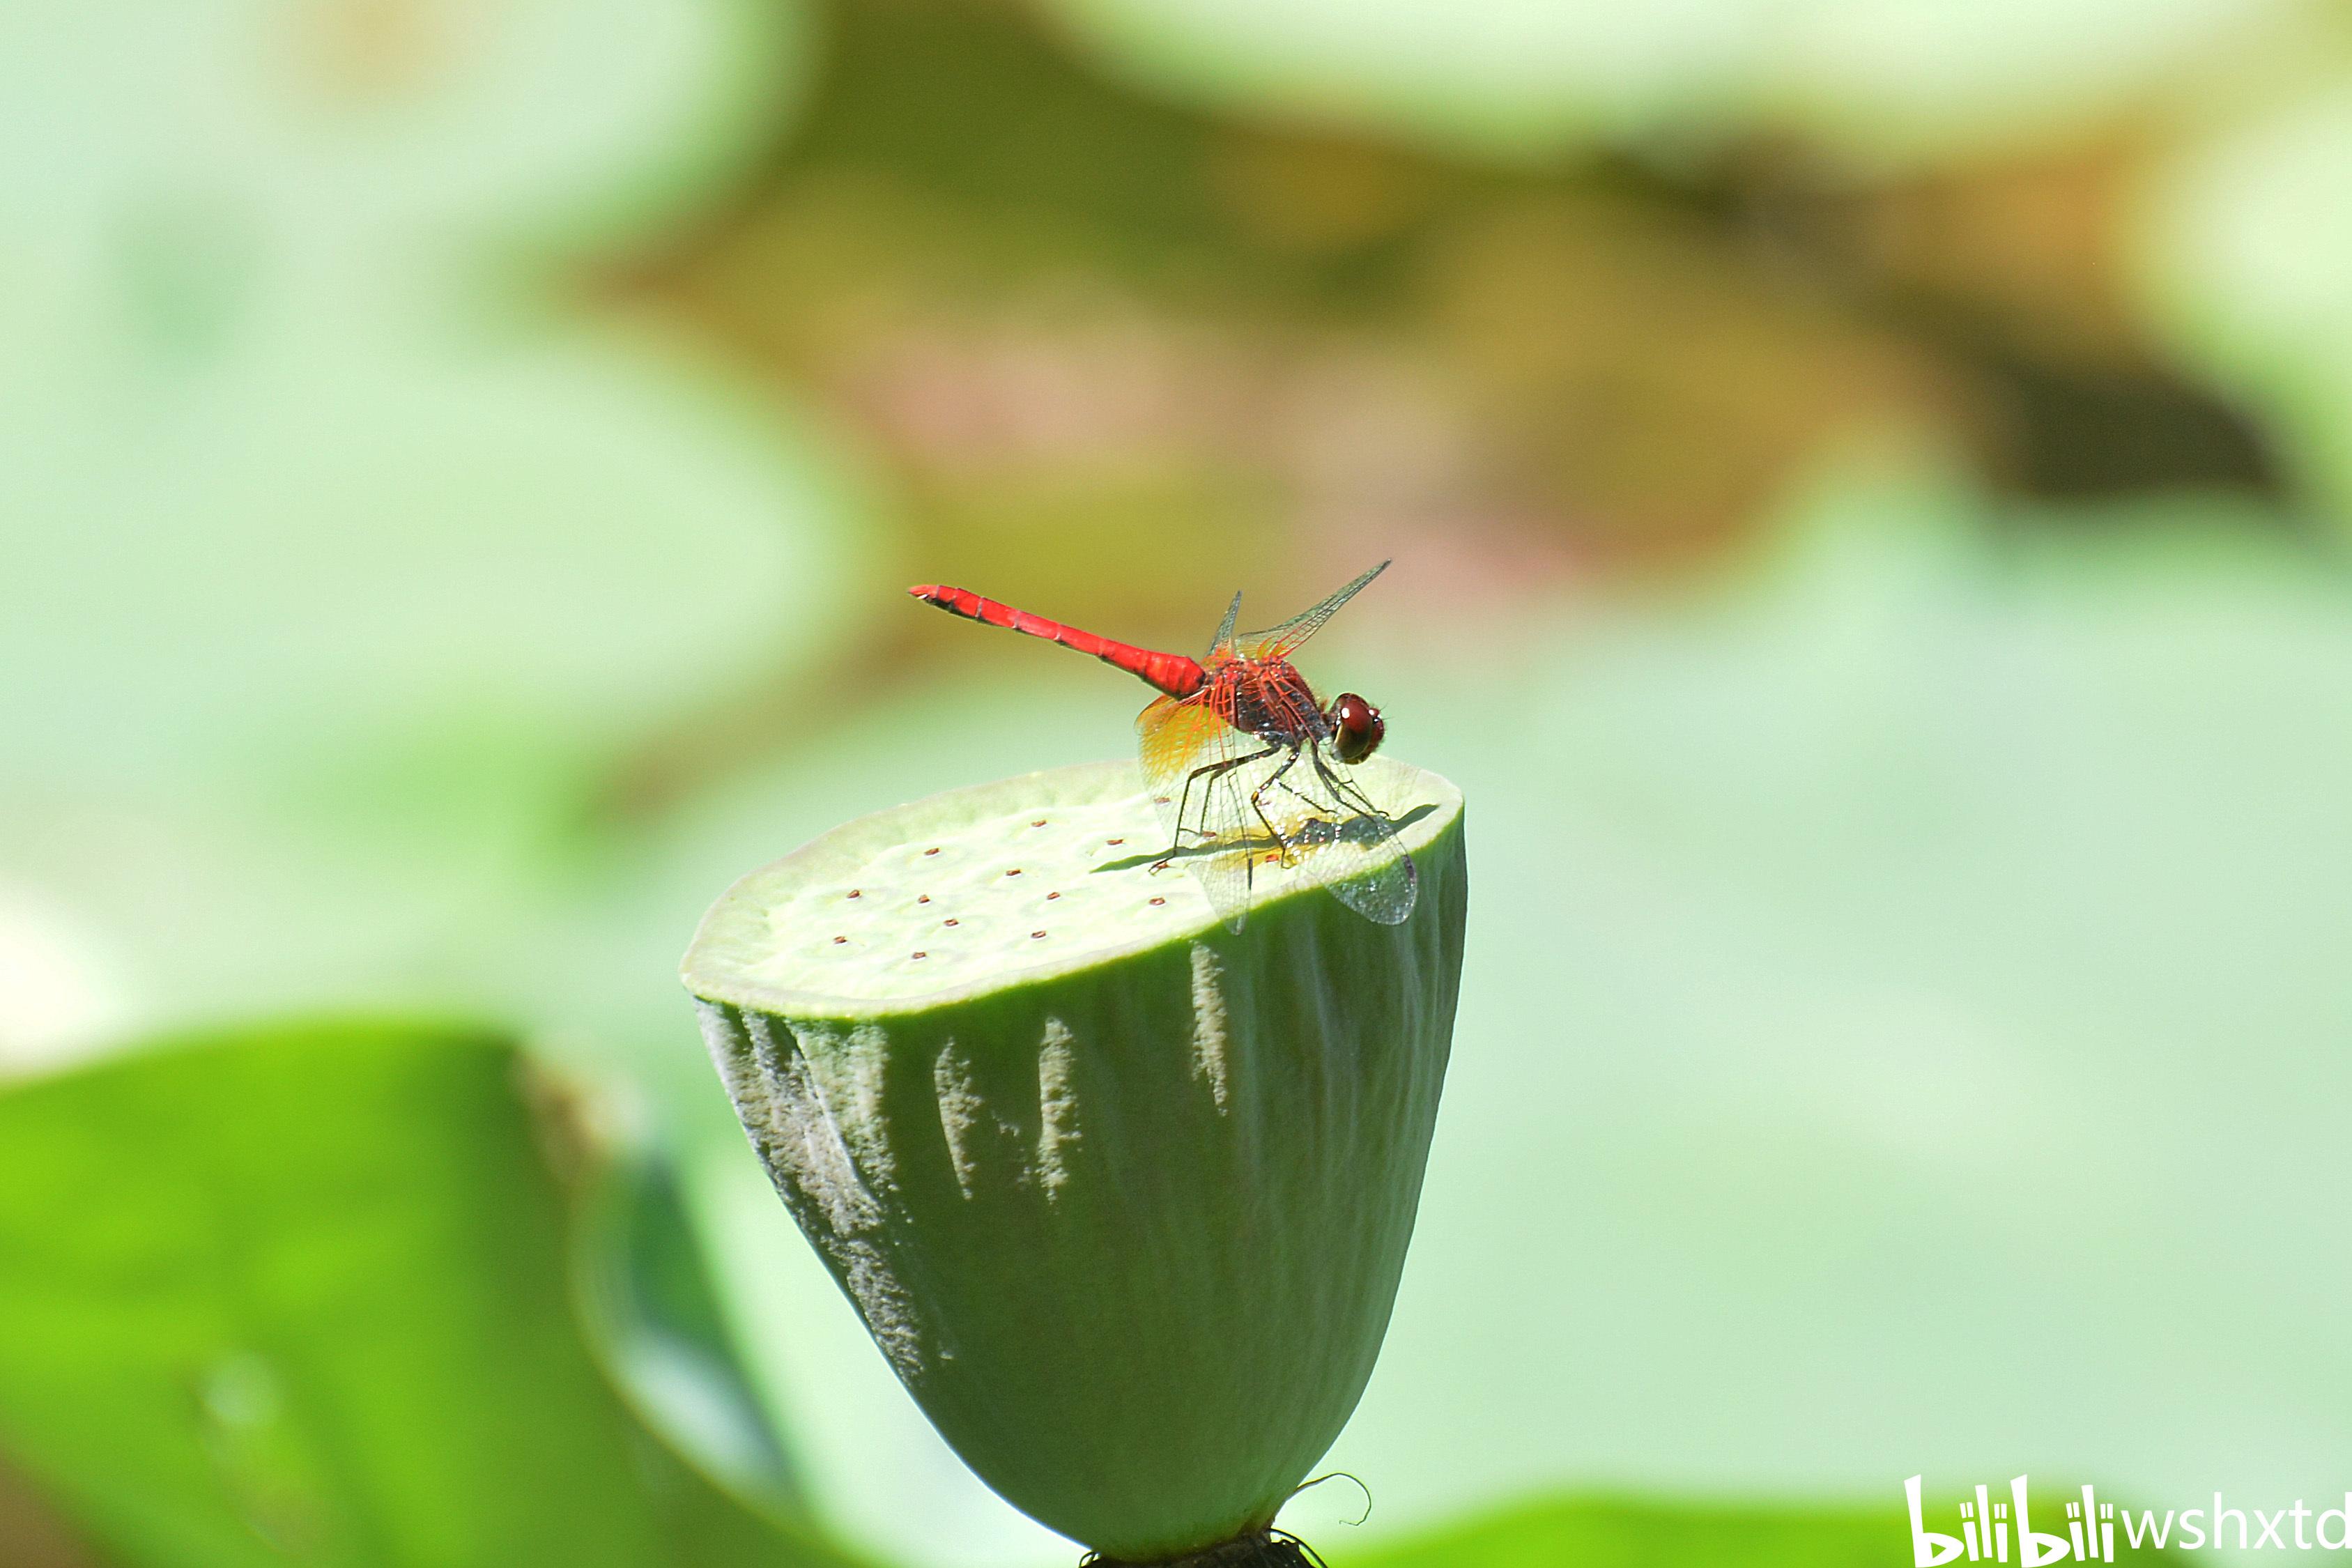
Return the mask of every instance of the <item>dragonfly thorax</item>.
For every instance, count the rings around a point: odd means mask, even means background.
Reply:
[[[1218,668],[1212,675],[1212,700],[1223,717],[1236,729],[1279,746],[1295,747],[1325,739],[1330,731],[1322,708],[1302,674],[1285,659],[1236,659]]]
[[[1234,727],[1276,745],[1290,748],[1328,741],[1338,760],[1351,765],[1368,758],[1381,745],[1385,727],[1379,710],[1355,692],[1343,692],[1326,708],[1319,703],[1305,679],[1288,661],[1240,659],[1218,668],[1212,676],[1213,700]]]

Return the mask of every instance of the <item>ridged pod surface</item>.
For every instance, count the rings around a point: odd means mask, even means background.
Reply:
[[[708,914],[683,966],[716,1066],[777,1189],[911,1394],[967,1464],[1008,1500],[1055,1530],[1121,1562],[1164,1561],[1260,1531],[1339,1434],[1371,1374],[1406,1252],[1451,1043],[1467,900],[1460,795],[1439,776],[1378,758],[1368,763],[1418,866],[1419,903],[1404,925],[1374,925],[1317,886],[1315,870],[1266,868],[1244,931],[1227,933],[1189,875],[1149,868],[1164,836],[1130,766],[1096,764],[1037,773],[919,802],[842,826],[737,884]]]

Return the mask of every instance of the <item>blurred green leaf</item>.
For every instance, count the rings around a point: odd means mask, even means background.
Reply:
[[[583,1246],[588,1302],[596,1340],[631,1397],[698,1462],[739,1491],[799,1512],[810,1504],[761,1397],[742,1364],[716,1295],[699,1236],[684,1206],[676,1174],[666,1162],[648,1153],[614,1161],[599,1177],[586,1204]]]
[[[643,336],[560,331],[474,352],[355,346],[328,334],[255,346],[251,374],[185,383],[151,365],[111,378],[82,358],[0,369],[0,405],[19,394],[23,460],[9,472],[8,572],[0,573],[0,665],[20,674],[0,689],[0,875],[56,915],[123,990],[104,1011],[154,1026],[297,1005],[469,1003],[511,1013],[510,970],[495,954],[532,920],[531,899],[579,845],[599,784],[682,707],[816,661],[840,635],[857,601],[834,590],[865,552],[842,522],[854,508],[816,445],[789,416],[716,383],[677,347]],[[132,436],[114,425],[126,403],[147,410]]]
[[[204,1040],[20,1089],[0,1099],[0,1444],[101,1549],[142,1568],[275,1563],[482,1565],[560,1562],[569,1568],[841,1563],[838,1553],[731,1500],[646,1432],[605,1380],[578,1328],[565,1239],[569,1208],[524,1093],[522,1061],[504,1040],[458,1030],[352,1022],[278,1027]]]
[[[1909,1521],[1903,1508],[1691,1505],[1578,1499],[1526,1505],[1360,1552],[1326,1542],[1317,1545],[1338,1568],[1554,1568],[1568,1563],[1581,1568],[1671,1568],[1675,1564],[1740,1563],[1745,1568],[1879,1568],[1908,1559]],[[2144,1559],[2159,1562],[2170,1555],[2150,1550]]]
[[[803,11],[789,0],[592,0],[559,6],[513,5],[459,17],[425,6],[350,5],[288,9],[259,0],[201,0],[158,19],[122,8],[31,0],[12,8],[11,48],[0,52],[0,211],[33,219],[50,246],[92,215],[127,218],[126,231],[161,240],[164,249],[221,234],[258,240],[271,228],[301,231],[295,261],[305,271],[410,288],[417,283],[415,237],[460,242],[468,268],[491,260],[487,246],[577,247],[624,240],[709,202],[746,171],[800,88],[805,58]]]
[[[2137,236],[2140,267],[2158,327],[2193,366],[2258,416],[2340,531],[2352,517],[2352,271],[2343,264],[2352,250],[2352,83],[2338,78],[2304,95],[2254,100],[2261,107],[2195,142],[2151,184]]]
[[[1328,1539],[1315,1543],[1338,1568],[1554,1568],[1571,1562],[1580,1568],[1668,1568],[1675,1563],[1709,1564],[1735,1563],[1755,1568],[1883,1568],[1908,1553],[1908,1521],[1902,1510],[1669,1507],[1656,1504],[1577,1500],[1528,1505],[1359,1552]]]
[[[1593,1],[1495,0],[1470,9],[1441,0],[1055,0],[1055,10],[1116,68],[1188,97],[1409,134],[1471,151],[1524,159],[1584,142],[1658,140],[1677,151],[1767,131],[1817,138],[1857,163],[1945,157],[2076,131],[2173,70],[2253,39],[2263,23],[2298,7],[2299,0],[2090,0],[2057,7],[2023,0],[1924,5],[1908,0],[1712,0],[1704,4],[1629,6]]]
[[[2153,1499],[2221,1488],[2332,1498],[2352,1459],[2337,1321],[2352,1260],[2325,1246],[2352,1168],[2340,1131],[2352,1109],[2352,1005],[2341,952],[2352,894],[2352,595],[2343,574],[2254,509],[2200,497],[2023,514],[1928,475],[1848,472],[1798,500],[1785,549],[1706,590],[1591,605],[1572,622],[1428,626],[1421,648],[1358,658],[1349,679],[1385,709],[1391,745],[1465,788],[1476,885],[1456,1046],[1417,1232],[1380,1373],[1328,1462],[1364,1476],[1397,1517],[1412,1519],[1581,1476],[1650,1489],[1900,1499],[1899,1478],[2070,1471]]]
[[[814,663],[849,618],[840,582],[861,558],[845,485],[794,408],[730,375],[688,336],[533,295],[541,264],[620,243],[719,197],[762,155],[806,58],[792,0],[610,0],[457,14],[432,5],[205,0],[163,19],[37,0],[0,55],[0,973],[70,952],[79,981],[31,1009],[0,1005],[0,1062],[143,1029],[310,1005],[480,1004],[511,1016],[499,950],[593,819],[600,789],[681,711]]]
[[[1421,605],[1381,629],[1337,622],[1302,658],[1309,679],[1356,688],[1384,707],[1396,752],[1464,785],[1475,889],[1457,1043],[1412,1255],[1379,1371],[1328,1462],[1363,1477],[1381,1503],[1366,1535],[1577,1479],[1696,1495],[1841,1495],[1899,1504],[1901,1478],[2072,1472],[2154,1499],[2239,1486],[2285,1500],[2339,1494],[2352,1446],[2335,1413],[2352,1394],[2331,1347],[2352,1264],[2328,1246],[2352,1094],[2341,942],[2352,906],[2352,596],[2340,574],[2257,509],[2200,497],[2021,515],[1942,478],[1845,474],[1792,504],[1785,549],[1708,584],[1508,607],[1448,596],[1444,541],[1402,549],[1382,588]],[[734,1139],[688,1173],[748,1358],[786,1406],[826,1411],[811,1477],[846,1529],[934,1564],[1020,1562],[1019,1523],[940,1450]],[[705,889],[876,803],[1129,745],[1127,690],[1082,662],[1045,649],[1027,685],[911,689],[837,729],[822,770],[779,763],[681,822],[667,865]],[[1354,1500],[1325,1488],[1285,1514],[1321,1547]]]

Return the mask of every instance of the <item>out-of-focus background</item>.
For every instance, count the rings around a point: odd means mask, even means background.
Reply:
[[[1075,1555],[982,1489],[933,1437],[765,1187],[706,1063],[673,968],[701,909],[735,876],[863,810],[1025,769],[1124,752],[1141,691],[1092,663],[920,610],[902,585],[946,580],[1129,639],[1196,649],[1236,587],[1269,623],[1393,555],[1305,662],[1385,707],[1394,750],[1465,787],[1476,889],[1456,1051],[1415,1247],[1380,1373],[1332,1458],[1371,1489],[1319,1488],[1289,1516],[1337,1561],[1548,1495],[1871,1505],[2033,1468],[2145,1497],[2332,1498],[2352,1475],[2342,1196],[2352,1176],[2352,11],[2305,0],[17,0],[0,19],[0,1075],[25,1080],[0,1102],[0,1563],[661,1563],[772,1516],[875,1563],[1001,1568]]]

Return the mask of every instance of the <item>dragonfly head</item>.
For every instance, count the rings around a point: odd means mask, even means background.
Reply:
[[[1370,756],[1381,744],[1386,730],[1379,710],[1358,694],[1347,692],[1335,698],[1325,716],[1331,729],[1334,749],[1341,762],[1352,765]]]

